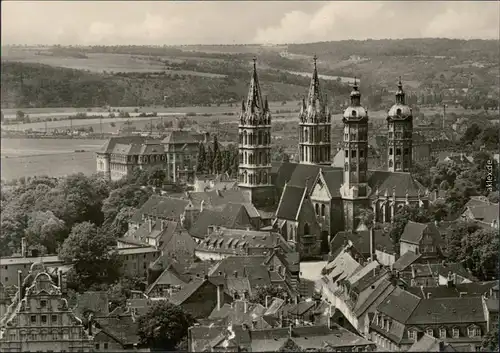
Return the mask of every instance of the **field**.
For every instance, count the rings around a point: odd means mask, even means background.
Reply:
[[[1,139],[1,157],[0,172],[2,180],[9,180],[26,176],[42,175],[61,176],[81,172],[87,174],[95,173],[96,167],[95,152],[106,142],[102,140],[95,140],[73,139],[69,140],[57,139]],[[76,150],[83,150],[87,152],[73,152]]]
[[[48,51],[46,50],[37,51],[33,50],[26,50],[22,48],[2,48],[2,52],[1,59],[7,61],[15,61],[25,63],[35,63],[67,68],[81,70],[87,70],[93,72],[156,72],[163,71],[171,74],[199,76],[206,77],[225,77],[225,75],[195,71],[179,70],[167,70],[165,66],[159,59],[168,59],[172,61],[170,57],[151,57],[144,55],[116,54],[100,53],[89,53],[84,55],[88,56],[82,58],[67,56],[62,56],[40,55],[39,52],[43,53]]]

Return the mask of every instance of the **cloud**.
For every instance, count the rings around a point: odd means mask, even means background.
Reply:
[[[330,2],[326,3],[314,13],[310,14],[300,11],[292,11],[285,14],[278,24],[257,29],[254,41],[258,43],[280,43],[329,41],[351,39],[415,38],[422,37],[475,38],[498,38],[499,24],[499,3],[487,2],[380,2],[376,1],[368,2],[359,1],[357,2]]]
[[[486,2],[477,4],[464,3],[448,8],[445,12],[437,15],[434,18],[423,31],[423,36],[434,37],[445,37],[469,39],[498,39],[500,28],[500,2]]]
[[[386,1],[332,1],[328,2],[300,1],[201,1],[197,2],[179,1],[2,1],[2,42],[6,44],[83,44],[120,45],[135,44],[154,45],[254,43],[286,43],[360,39],[437,37],[466,38],[497,38],[499,28],[498,3],[479,1],[474,2]]]

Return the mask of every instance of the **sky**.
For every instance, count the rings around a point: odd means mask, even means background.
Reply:
[[[500,28],[500,1],[387,1],[334,1],[317,2],[313,1],[179,1],[1,1],[1,38],[3,44],[120,45],[242,44],[275,44],[302,43],[322,41],[431,37],[469,39],[498,39]]]

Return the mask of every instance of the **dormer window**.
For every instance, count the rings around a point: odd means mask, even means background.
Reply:
[[[479,328],[476,326],[470,326],[468,329],[468,336],[472,338],[475,337],[479,337],[481,336],[481,332]]]
[[[446,329],[444,328],[440,328],[439,331],[439,337],[443,339],[446,338]]]
[[[409,339],[414,340],[416,340],[417,335],[415,330],[411,329],[413,330],[409,330],[408,333],[408,335]]]
[[[459,338],[459,329],[455,327],[452,331],[453,331],[453,338]]]
[[[433,337],[434,333],[432,328],[427,328],[426,330],[426,334],[432,337]]]

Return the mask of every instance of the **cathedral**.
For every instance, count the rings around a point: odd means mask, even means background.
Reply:
[[[282,162],[275,164],[271,163],[271,114],[267,98],[263,99],[258,77],[255,59],[247,98],[242,103],[239,119],[239,168],[238,187],[249,194],[251,202],[259,209],[277,204],[276,216],[272,226],[288,240],[294,243],[301,254],[314,256],[327,252],[330,239],[340,231],[356,231],[364,209],[371,209],[377,222],[390,222],[399,208],[408,205],[428,206],[429,192],[410,174],[412,163],[412,137],[413,123],[412,110],[405,102],[405,95],[400,78],[395,103],[387,113],[388,140],[387,151],[387,170],[368,170],[368,110],[362,106],[361,93],[355,79],[350,97],[350,104],[343,113],[343,140],[344,168],[333,167],[331,160],[331,117],[326,96],[321,91],[315,56],[314,67],[307,99],[303,99],[298,119],[299,128],[298,145],[299,163]]]

